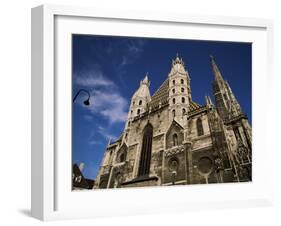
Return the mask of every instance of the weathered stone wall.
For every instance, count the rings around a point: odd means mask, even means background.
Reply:
[[[174,183],[178,181],[186,180],[187,168],[185,151],[183,146],[177,148],[175,148],[165,151],[164,175],[164,179],[163,184],[175,182]]]

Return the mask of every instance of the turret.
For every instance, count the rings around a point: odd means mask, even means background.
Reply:
[[[178,123],[183,123],[183,118],[186,113],[187,113],[191,99],[190,78],[188,73],[185,67],[183,60],[177,55],[176,59],[172,61],[171,71],[170,72],[168,76],[169,78],[169,119],[171,122],[174,118]]]
[[[148,75],[147,73],[144,79],[140,81],[140,85],[139,87],[132,97],[131,100],[130,108],[128,114],[128,122],[132,120],[135,117],[142,114],[143,113],[147,110],[147,105],[149,101],[150,103],[151,97],[149,89],[150,83],[150,82],[148,79]]]

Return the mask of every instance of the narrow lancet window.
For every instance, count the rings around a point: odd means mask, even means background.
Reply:
[[[198,118],[196,123],[197,129],[197,134],[198,136],[202,136],[204,133],[202,122],[201,118]]]
[[[152,142],[153,128],[151,124],[148,124],[144,129],[142,146],[140,159],[139,166],[138,176],[140,176],[149,175],[150,167],[151,156]]]

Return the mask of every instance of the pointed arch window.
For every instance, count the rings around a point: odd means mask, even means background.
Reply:
[[[176,102],[175,98],[172,98],[174,99],[172,100],[174,105]]]
[[[124,153],[123,152],[120,156],[120,162],[124,162],[126,158],[126,154]]]
[[[204,132],[201,118],[198,118],[196,122],[197,131],[197,135],[200,136],[204,135]]]
[[[122,147],[120,151],[117,153],[117,157],[116,162],[119,163],[125,162],[127,157],[127,152],[126,147]]]
[[[175,93],[175,89],[172,89],[172,93],[174,94]]]
[[[175,109],[173,109],[172,111],[173,119],[175,116]]]
[[[175,80],[172,81],[173,85],[175,85]]]
[[[177,146],[178,144],[178,136],[175,132],[175,134],[173,134],[173,146]]]
[[[182,97],[182,103],[185,103],[185,99],[186,98]]]
[[[139,105],[142,105],[142,100],[140,100],[139,103]]]
[[[139,166],[138,176],[148,175],[150,170],[151,152],[152,146],[152,142],[153,128],[151,124],[148,124],[145,128],[144,130],[143,137],[141,153],[140,159]]]
[[[182,78],[181,80],[181,84],[184,84],[184,80]]]
[[[184,93],[184,88],[181,88],[181,92]]]

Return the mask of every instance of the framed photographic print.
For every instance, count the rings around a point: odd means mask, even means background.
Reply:
[[[268,205],[272,204],[272,178],[267,176],[272,166],[272,151],[268,147],[266,136],[267,131],[266,120],[270,82],[272,63],[272,21],[259,19],[166,14],[155,14],[151,12],[125,12],[47,5],[32,9],[32,215],[43,220],[182,211],[198,209],[238,207]]]

